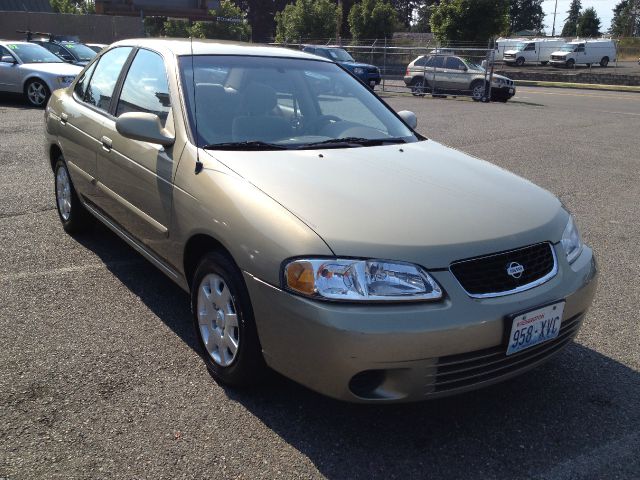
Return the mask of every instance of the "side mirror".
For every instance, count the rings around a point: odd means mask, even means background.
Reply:
[[[403,111],[398,112],[398,116],[412,129],[415,129],[417,126],[417,119],[416,114],[412,112],[407,110],[403,110]]]
[[[0,62],[5,63],[13,64],[17,63],[15,59],[15,58],[10,55],[3,55],[0,60]]]
[[[116,130],[123,136],[135,140],[158,144],[166,147],[172,145],[175,141],[175,137],[161,126],[160,118],[156,114],[137,112],[131,113],[125,113],[119,116],[116,121]]]

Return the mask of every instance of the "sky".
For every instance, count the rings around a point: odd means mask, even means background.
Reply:
[[[594,7],[601,21],[601,31],[606,32],[609,30],[613,14],[613,9],[619,0],[581,0],[583,10],[590,7]],[[561,31],[570,6],[571,0],[557,0],[556,35]],[[550,35],[552,31],[553,17],[554,9],[556,0],[543,0],[543,7],[545,15],[544,21],[546,33]]]

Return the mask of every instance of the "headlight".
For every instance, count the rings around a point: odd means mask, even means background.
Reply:
[[[579,256],[583,248],[582,240],[572,215],[570,215],[569,220],[565,228],[562,236],[561,243],[567,257],[567,261],[571,263]]]
[[[363,68],[359,67],[355,67],[354,70],[353,70],[356,75],[361,75],[365,72]]]
[[[332,300],[353,301],[405,301],[436,300],[442,298],[442,290],[435,280],[420,267],[410,264],[380,260],[326,259],[298,259],[285,264],[283,274],[284,287],[289,290],[312,298]]]
[[[67,85],[74,81],[75,76],[59,76],[58,78],[58,82],[63,85]]]

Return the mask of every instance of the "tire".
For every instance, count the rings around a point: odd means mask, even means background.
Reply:
[[[525,62],[525,58],[523,57],[518,57],[516,60],[515,65],[519,67],[523,66]]]
[[[191,283],[191,304],[194,326],[201,355],[210,373],[215,380],[223,384],[241,387],[254,385],[264,378],[267,370],[263,357],[248,292],[240,271],[233,261],[219,252],[209,252],[203,256],[197,267]]]
[[[90,229],[93,225],[94,221],[92,215],[88,212],[79,199],[74,187],[65,162],[60,156],[54,167],[54,189],[55,193],[56,207],[60,220],[65,231],[70,234],[79,233]]]
[[[608,65],[609,61],[609,57],[605,56],[606,57],[603,57],[599,63],[601,67],[606,68]]]
[[[427,84],[423,78],[419,78],[414,79],[410,86],[412,95],[415,96],[423,97],[425,95],[425,91],[427,87]]]
[[[550,62],[546,61],[542,61],[539,63],[543,66],[545,66]]]
[[[480,80],[476,80],[470,85],[472,99],[477,102],[483,100],[486,96],[484,81]]]
[[[566,65],[567,68],[574,68],[575,66],[575,61],[574,59],[570,59],[568,60],[567,60],[565,65]]]
[[[43,108],[45,107],[50,96],[50,91],[45,82],[40,79],[32,79],[26,83],[24,91],[25,98],[30,105],[39,108]]]

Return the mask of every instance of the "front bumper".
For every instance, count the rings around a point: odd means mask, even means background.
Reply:
[[[491,93],[491,98],[498,100],[507,100],[511,98],[515,95],[516,91],[516,86],[492,86]]]
[[[595,260],[588,246],[572,265],[568,264],[560,247],[555,245],[559,266],[558,274],[545,284],[518,294],[486,299],[473,299],[466,295],[449,270],[432,272],[447,294],[440,302],[390,305],[359,305],[314,301],[291,294],[265,283],[245,272],[245,278],[252,302],[258,332],[266,362],[276,371],[318,392],[342,400],[356,402],[385,402],[414,401],[462,392],[501,381],[521,373],[539,364],[564,347],[576,334],[595,294],[597,279]],[[563,342],[538,345],[513,356],[506,357],[505,321],[508,315],[562,300],[566,300],[562,324],[572,328],[563,331]]]

